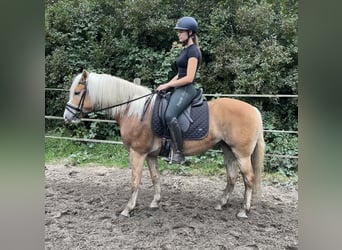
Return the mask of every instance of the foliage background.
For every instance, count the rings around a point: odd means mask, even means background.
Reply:
[[[167,81],[176,73],[175,60],[180,49],[173,27],[179,18],[186,15],[193,16],[199,23],[199,36],[203,60],[196,83],[203,88],[205,93],[266,94],[298,94],[298,50],[297,44],[298,0],[210,0],[206,1],[190,0],[155,0],[151,1],[139,0],[45,0],[45,60],[45,87],[68,89],[74,76],[83,69],[111,74],[130,80],[139,77],[142,84],[153,89],[159,84]],[[296,98],[240,98],[260,108],[263,115],[265,129],[290,130],[298,130],[298,103]],[[119,131],[115,124],[85,123],[77,129],[62,128],[63,133],[82,137],[106,139],[119,137]],[[296,135],[266,133],[267,153],[297,155],[298,140]],[[68,92],[46,91],[45,114],[50,115],[62,116],[67,98]],[[287,175],[293,174],[297,169],[297,161],[279,158],[272,158],[266,162],[265,169],[271,171],[280,171]],[[61,123],[54,121],[46,121],[46,132],[61,131]]]

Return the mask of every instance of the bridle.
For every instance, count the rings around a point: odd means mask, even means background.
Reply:
[[[75,117],[79,119],[82,117],[80,116],[86,115],[90,113],[94,113],[105,110],[113,108],[130,103],[132,102],[154,94],[159,91],[153,91],[150,93],[128,101],[118,104],[103,108],[94,110],[89,112],[84,112],[83,109],[85,98],[88,91],[87,87],[87,83],[86,81],[78,83],[84,85],[84,89],[82,90],[82,94],[78,106],[76,106],[69,102],[66,105],[65,109],[69,111],[69,112],[73,114],[73,117],[71,118],[75,118]]]
[[[84,89],[82,90],[82,94],[78,106],[76,106],[69,102],[67,102],[65,109],[69,111],[69,112],[73,114],[73,115],[72,119],[76,117],[76,118],[80,119],[80,117],[86,112],[83,112],[83,108],[85,99],[87,92],[87,81],[78,83],[84,85]]]

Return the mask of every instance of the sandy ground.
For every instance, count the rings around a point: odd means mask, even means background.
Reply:
[[[151,210],[149,206],[153,196],[153,189],[147,168],[144,171],[137,206],[128,219],[119,215],[126,205],[130,195],[130,169],[125,169],[102,167],[69,167],[62,165],[46,165],[45,176],[46,201],[45,206],[45,249],[67,250],[74,249],[161,249],[165,250],[178,249],[233,249],[237,250],[258,249],[285,249],[289,250],[298,249],[298,186],[264,183],[262,195],[260,201],[253,203],[248,219],[237,219],[236,214],[241,205],[244,187],[240,177],[228,205],[221,211],[216,211],[214,207],[225,185],[225,177],[180,176],[167,173],[162,175],[162,199],[159,210]]]

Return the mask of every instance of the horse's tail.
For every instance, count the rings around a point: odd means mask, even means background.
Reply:
[[[253,151],[251,159],[255,177],[254,185],[254,189],[253,190],[255,195],[257,196],[260,194],[261,190],[262,175],[264,159],[265,151],[265,143],[263,133],[263,128],[260,111],[258,111],[260,118],[261,122],[260,123],[260,128],[259,133],[254,151]]]

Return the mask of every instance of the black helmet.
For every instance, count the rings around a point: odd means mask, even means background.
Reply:
[[[198,25],[196,20],[192,17],[181,17],[183,18],[179,19],[174,29],[179,30],[191,30],[195,33],[197,33],[198,29]]]

